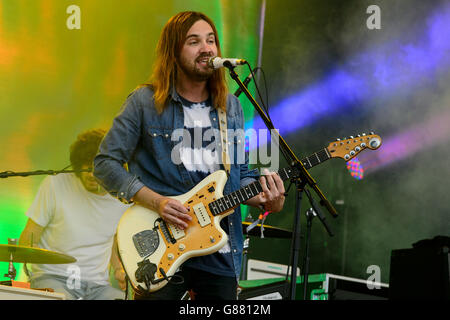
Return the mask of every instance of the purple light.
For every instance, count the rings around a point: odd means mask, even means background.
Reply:
[[[364,81],[353,74],[342,70],[334,70],[324,82],[315,84],[303,91],[282,101],[272,110],[270,114],[276,128],[279,129],[281,135],[288,133],[293,130],[309,125],[325,115],[338,111],[338,108],[355,104],[363,99],[368,90]],[[253,127],[257,130],[266,127],[260,117],[253,118]]]
[[[450,65],[450,43],[448,39],[450,34],[450,5],[446,4],[438,9],[427,19],[422,27],[411,31],[424,30],[421,36],[414,37],[414,42],[401,40],[393,41],[355,56],[342,67],[334,70],[322,81],[314,84],[283,100],[271,109],[270,114],[276,128],[280,130],[280,135],[286,135],[301,128],[312,124],[322,117],[332,115],[354,105],[378,96],[387,96],[398,94],[399,90],[411,91],[423,85],[424,81],[432,81],[438,72],[447,72]],[[266,127],[258,115],[253,120],[253,128],[258,129]],[[409,38],[405,35],[405,39]]]
[[[369,150],[359,155],[359,160],[366,173],[374,171],[389,165],[394,162],[404,159],[430,146],[447,141],[450,134],[450,112],[449,105],[446,105],[446,110],[442,113],[434,117],[423,123],[414,126],[394,136],[384,139],[382,146],[377,150],[373,152]]]

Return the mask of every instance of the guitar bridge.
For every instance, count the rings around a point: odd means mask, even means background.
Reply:
[[[134,245],[139,255],[143,258],[149,256],[155,252],[159,245],[159,236],[157,231],[151,230],[145,230],[136,234],[132,237]]]
[[[158,223],[159,221],[159,226],[161,231],[167,242],[174,244],[176,243],[176,239],[173,237],[172,236],[166,223],[162,218],[157,219]]]

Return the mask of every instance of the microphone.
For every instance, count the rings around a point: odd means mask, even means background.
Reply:
[[[242,59],[227,58],[215,57],[211,57],[208,62],[209,66],[214,69],[218,69],[222,67],[228,67],[240,65],[247,63],[246,60]]]
[[[246,88],[247,87],[249,83],[253,77],[254,70],[252,74],[251,72],[243,82],[243,84]],[[242,89],[239,87],[234,94],[237,98],[242,92]]]

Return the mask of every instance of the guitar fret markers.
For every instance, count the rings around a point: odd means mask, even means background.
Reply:
[[[215,216],[230,210],[231,209],[248,200],[262,192],[262,187],[259,181],[256,181],[248,185],[225,196],[210,203],[209,207],[213,215]],[[327,152],[326,148],[302,160],[301,161],[305,168],[308,169],[331,158],[331,157]],[[281,169],[278,173],[283,181],[289,179],[298,174],[295,168],[290,167]]]

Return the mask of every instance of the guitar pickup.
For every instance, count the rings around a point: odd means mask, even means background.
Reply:
[[[169,228],[172,235],[175,240],[179,240],[181,238],[185,237],[185,232],[181,229],[180,229],[174,225],[173,224],[169,224]]]
[[[211,224],[211,219],[203,203],[200,202],[194,206],[193,207],[194,212],[198,220],[201,227]]]

